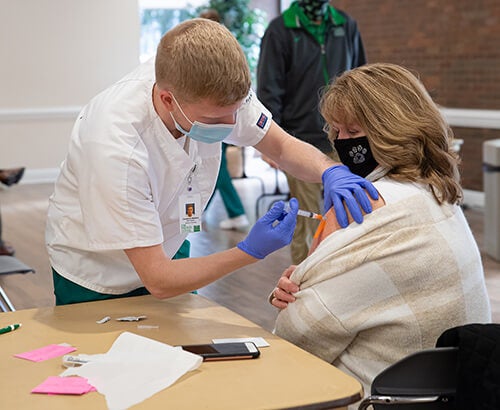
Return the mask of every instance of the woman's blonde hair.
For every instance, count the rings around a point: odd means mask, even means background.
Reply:
[[[171,88],[180,101],[192,102],[207,98],[219,106],[231,105],[242,100],[248,95],[251,84],[249,68],[244,54],[236,39],[227,28],[216,22],[202,18],[196,18],[181,23],[169,31],[162,37],[157,50],[155,65],[156,82],[159,87],[165,89]]]
[[[333,122],[351,125],[357,124],[365,131],[375,159],[379,164],[388,170],[388,176],[399,181],[416,181],[428,184],[434,196],[439,203],[459,203],[462,197],[462,190],[459,183],[458,156],[452,148],[453,133],[421,82],[405,68],[393,64],[378,63],[362,66],[342,74],[326,89],[321,102],[321,112],[327,123],[329,129],[329,137],[332,142],[338,136],[328,125]]]

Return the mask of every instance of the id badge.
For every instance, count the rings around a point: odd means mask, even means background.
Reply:
[[[202,211],[201,202],[201,198],[200,194],[189,193],[191,194],[182,195],[179,199],[179,213],[180,233],[188,233],[201,232],[202,228],[202,222],[201,217]]]

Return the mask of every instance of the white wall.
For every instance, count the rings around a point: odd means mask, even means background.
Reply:
[[[139,17],[137,0],[0,0],[0,168],[27,166],[26,180],[30,175],[30,171],[57,168],[65,156],[70,132],[79,108],[86,104],[90,98],[120,78],[139,63]]]

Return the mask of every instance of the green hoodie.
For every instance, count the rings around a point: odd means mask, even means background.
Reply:
[[[299,4],[296,1],[291,4],[289,8],[283,12],[282,16],[283,16],[284,23],[287,28],[304,28],[317,42],[321,46],[322,54],[323,75],[325,84],[328,84],[330,79],[328,73],[326,65],[326,58],[324,46],[325,40],[325,35],[327,26],[330,22],[335,26],[341,26],[345,24],[345,18],[333,7],[329,5],[326,10],[325,14],[320,24],[311,21],[305,14]]]
[[[345,24],[345,19],[334,7],[330,6],[327,7],[324,17],[319,25],[311,21],[305,14],[299,5],[296,1],[291,4],[289,8],[283,12],[284,25],[288,28],[300,28],[302,27],[312,35],[319,44],[324,44],[325,32],[327,23],[329,19],[335,26],[341,26]]]

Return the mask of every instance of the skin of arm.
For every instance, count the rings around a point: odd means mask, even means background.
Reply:
[[[144,285],[153,296],[160,299],[168,298],[194,290],[204,286],[244,266],[254,263],[259,260],[235,247],[225,251],[203,257],[171,260],[165,253],[161,244],[148,247],[140,247],[124,250]]]
[[[279,168],[306,182],[322,183],[322,173],[328,168],[334,165],[341,165],[336,163],[313,146],[293,137],[287,133],[273,121],[264,138],[254,147],[264,155],[273,161],[278,164]]]

